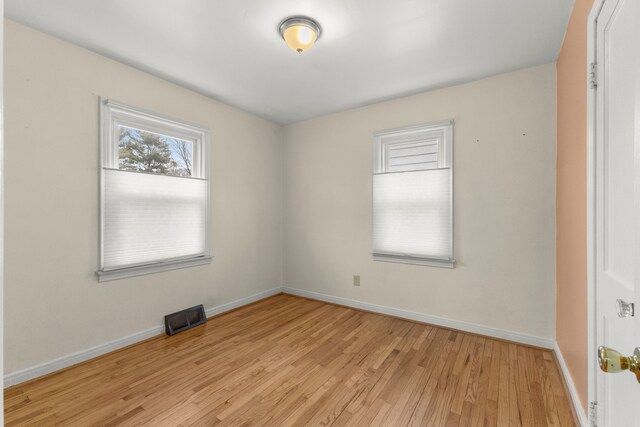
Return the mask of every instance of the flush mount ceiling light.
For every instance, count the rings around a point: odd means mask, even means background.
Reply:
[[[304,16],[295,16],[286,19],[279,25],[279,31],[286,44],[294,51],[298,53],[302,53],[310,49],[321,35],[321,29],[318,23],[312,19]]]

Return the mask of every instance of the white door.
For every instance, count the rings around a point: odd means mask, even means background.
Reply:
[[[596,327],[598,345],[617,350],[624,356],[633,356],[635,347],[640,347],[640,60],[640,0],[606,0],[596,21],[596,52],[598,68],[598,80],[596,96],[595,195],[595,245]],[[618,358],[614,352],[601,351],[599,362],[608,373],[599,371],[596,377],[598,405],[598,426],[624,427],[629,426],[640,427],[640,384],[635,374],[628,369],[614,374],[630,363],[633,371],[635,358]]]

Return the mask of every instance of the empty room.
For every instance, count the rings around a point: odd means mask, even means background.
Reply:
[[[0,0],[0,368],[4,397],[0,401],[0,426],[503,426],[640,427],[640,275],[640,0]]]

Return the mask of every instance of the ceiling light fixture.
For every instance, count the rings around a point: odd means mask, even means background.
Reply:
[[[304,16],[296,16],[285,19],[279,26],[279,31],[286,44],[294,51],[300,54],[310,49],[319,38],[321,34],[321,28],[315,20]]]

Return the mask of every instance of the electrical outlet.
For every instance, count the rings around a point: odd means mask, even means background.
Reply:
[[[360,286],[360,275],[354,275],[353,278],[353,285],[356,286]]]

